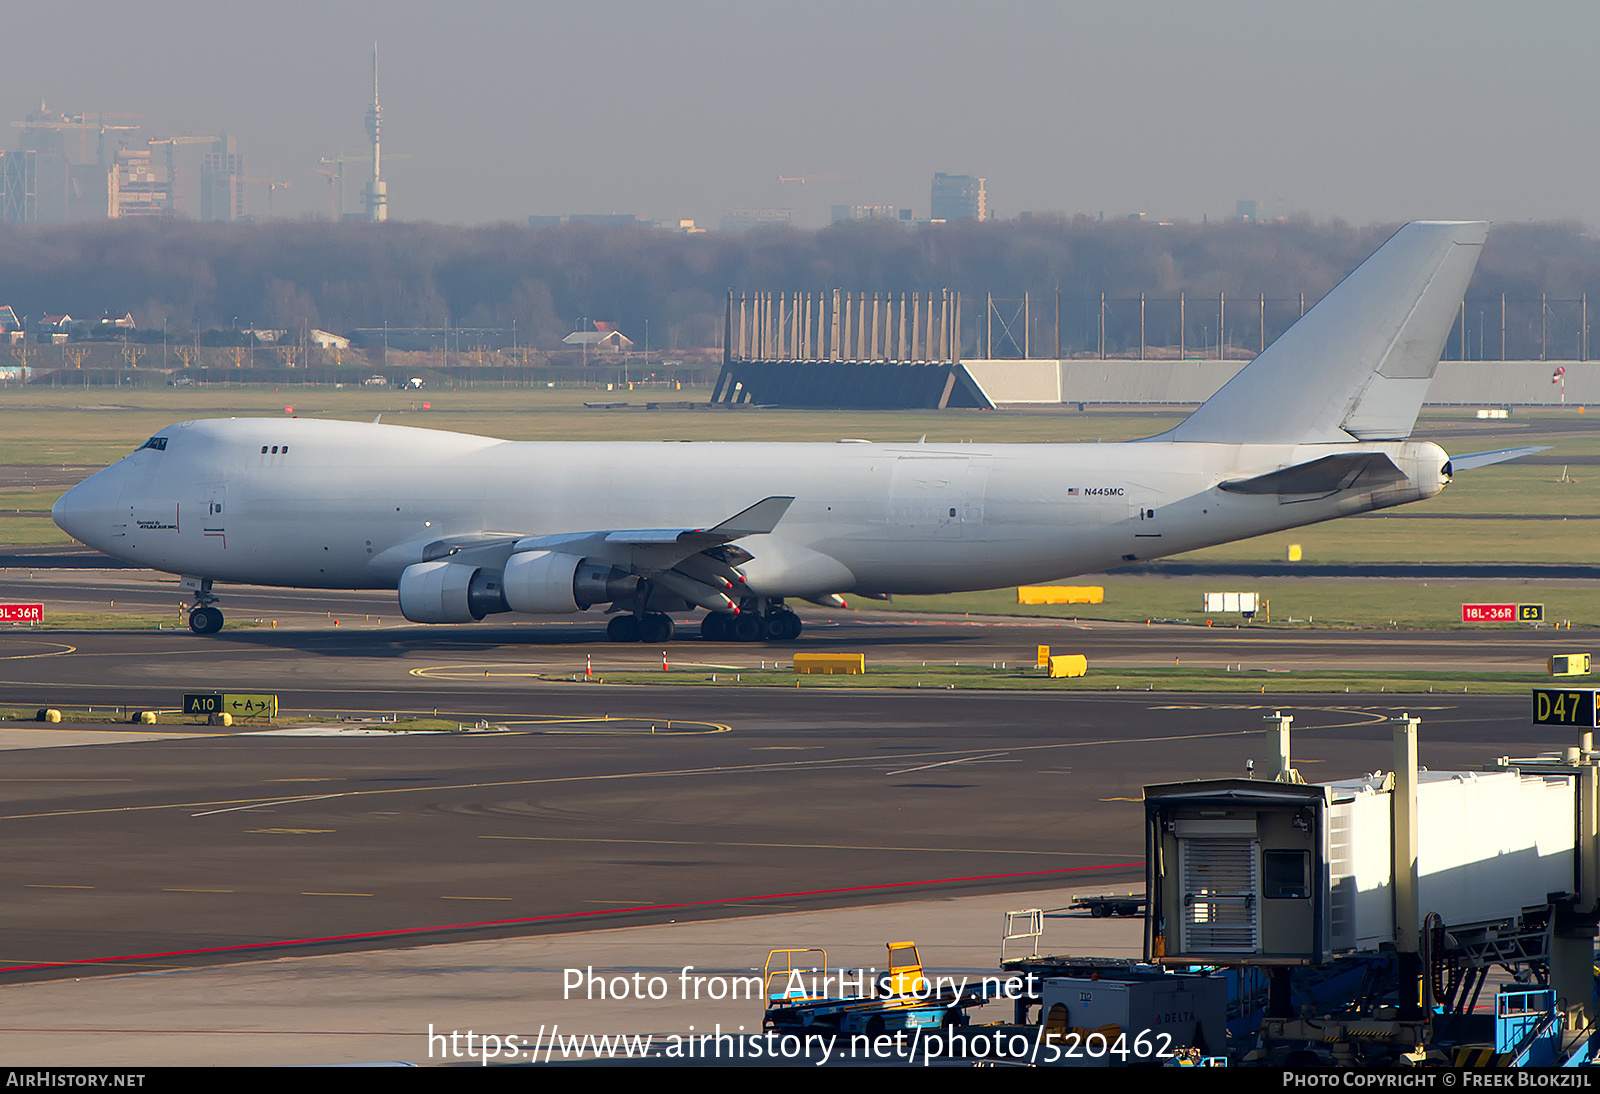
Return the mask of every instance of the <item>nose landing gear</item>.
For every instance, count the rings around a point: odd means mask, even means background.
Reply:
[[[219,632],[224,624],[224,615],[215,605],[219,598],[212,593],[212,579],[195,579],[185,577],[182,584],[191,591],[195,604],[189,616],[189,627],[194,634],[207,635]]]
[[[191,611],[189,618],[189,626],[192,632],[203,635],[214,634],[221,630],[224,624],[224,615],[219,609],[209,606],[200,606]]]

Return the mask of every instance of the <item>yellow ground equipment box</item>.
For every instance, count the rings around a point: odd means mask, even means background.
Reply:
[[[854,654],[809,653],[793,655],[793,671],[798,674],[865,674],[865,655]]]
[[[1077,604],[1101,604],[1104,600],[1104,588],[1097,586],[1019,586],[1017,604],[1022,605]]]
[[[1589,675],[1590,671],[1590,654],[1581,654],[1555,655],[1549,658],[1549,673],[1552,677]]]
[[[1049,663],[1050,653],[1050,647],[1047,645],[1041,645],[1037,647],[1037,667],[1042,668],[1047,668]]]
[[[1049,677],[1076,677],[1086,675],[1087,667],[1087,658],[1083,655],[1061,655],[1049,657]]]

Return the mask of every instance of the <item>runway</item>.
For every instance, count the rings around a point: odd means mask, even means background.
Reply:
[[[510,731],[426,734],[174,729],[170,739],[0,752],[0,979],[76,976],[334,948],[351,949],[901,900],[910,896],[1136,882],[1143,875],[1140,788],[1147,783],[1239,774],[1271,751],[1262,718],[1280,706],[1296,713],[1296,761],[1311,780],[1389,767],[1390,717],[1403,709],[1421,715],[1423,764],[1451,768],[1570,744],[1564,731],[1529,728],[1525,697],[1235,697],[1100,693],[629,687],[542,680],[539,674],[659,667],[661,650],[604,644],[597,620],[470,628],[400,627],[380,596],[229,592],[232,611],[279,621],[199,639],[185,630],[0,633],[0,704],[171,708],[185,690],[273,691],[289,715],[427,714],[506,725]],[[864,616],[808,610],[805,648],[863,650],[873,662],[1031,660],[1036,643],[1072,649],[1103,663],[1252,662],[1315,666],[1462,663],[1525,668],[1593,636],[1526,632],[1424,634],[1316,633]],[[173,590],[129,574],[68,580],[41,574],[29,591],[54,601],[173,602]],[[693,641],[668,649],[677,665],[755,667],[795,648]]]

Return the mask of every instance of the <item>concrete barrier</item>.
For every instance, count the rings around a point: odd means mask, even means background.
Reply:
[[[860,654],[807,653],[793,655],[793,671],[798,674],[865,674],[865,656]]]
[[[1102,604],[1104,599],[1104,588],[1099,586],[1019,586],[1017,592],[1017,604],[1022,605],[1079,604]]]

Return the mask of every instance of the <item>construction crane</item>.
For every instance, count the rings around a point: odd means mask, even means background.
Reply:
[[[165,146],[166,178],[174,213],[178,210],[178,187],[176,161],[176,149],[177,145],[214,144],[218,138],[214,136],[184,135],[156,138],[147,141],[148,146],[153,149],[159,146]]]
[[[327,178],[330,188],[329,192],[330,208],[330,221],[337,222],[340,218],[339,204],[342,198],[342,171],[329,171],[318,167],[314,172]],[[325,160],[321,162],[329,162]]]
[[[28,130],[78,130],[80,137],[80,162],[86,158],[86,139],[89,131],[94,130],[99,133],[98,162],[101,167],[106,166],[105,135],[107,131],[130,131],[140,128],[135,124],[108,124],[106,118],[140,118],[144,115],[108,113],[51,116],[42,102],[40,110],[32,113],[25,120],[11,123],[13,127]]]
[[[336,190],[336,196],[333,206],[333,217],[335,221],[342,220],[344,212],[343,187],[343,169],[345,163],[369,163],[373,160],[370,154],[349,156],[341,156],[333,158],[324,157],[319,160],[320,164],[326,167],[334,167],[333,171],[320,170],[316,172],[330,178],[330,187]],[[385,153],[384,158],[390,161],[413,158],[410,153]]]
[[[268,179],[250,178],[239,176],[236,181],[245,184],[259,184],[267,186],[269,191],[268,210],[268,219],[273,218],[273,199],[276,189],[289,187],[291,183],[287,181],[278,181],[270,177]]]
[[[809,182],[832,181],[854,181],[858,176],[853,175],[831,174],[810,174],[791,177],[787,176],[778,176],[779,183],[797,183],[803,186]]]

